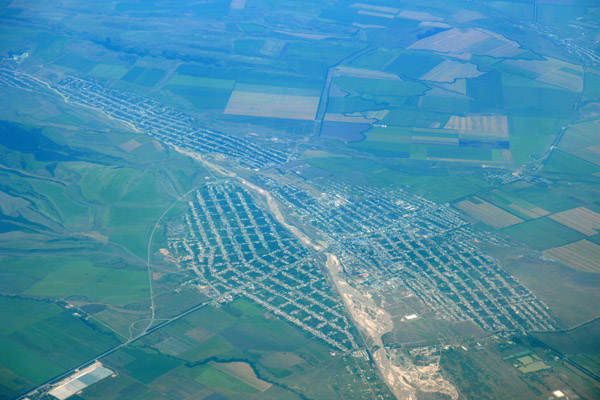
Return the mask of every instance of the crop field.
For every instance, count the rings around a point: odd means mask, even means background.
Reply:
[[[318,97],[258,92],[243,91],[235,89],[231,95],[225,109],[225,114],[279,118],[307,120],[313,120],[316,114],[319,100]]]
[[[0,381],[0,392],[14,395],[43,382],[62,372],[75,363],[83,361],[97,353],[117,344],[116,338],[98,325],[86,322],[56,304],[10,297],[0,297],[0,308],[6,311],[3,315],[4,323],[0,331],[0,370],[5,370]]]
[[[587,176],[600,171],[600,166],[587,161],[560,150],[554,150],[550,156],[545,167],[544,172],[550,174],[563,174],[568,176],[579,175]]]
[[[397,16],[399,18],[414,20],[419,21],[442,21],[443,18],[433,15],[427,12],[423,12],[406,10],[402,10]]]
[[[509,67],[508,71],[513,71],[535,79],[540,82],[555,86],[567,90],[574,92],[580,92],[583,88],[583,72],[580,66],[551,58],[545,60],[506,60],[502,63]]]
[[[456,130],[460,133],[460,137],[471,137],[485,139],[508,140],[509,135],[508,120],[506,116],[472,116],[462,117],[453,115],[443,128],[446,129]]]
[[[354,142],[363,140],[364,138],[363,132],[367,131],[371,125],[367,123],[344,122],[336,121],[330,121],[326,120],[322,123],[320,138],[337,139],[344,142]]]
[[[262,392],[270,388],[272,384],[258,378],[252,367],[246,362],[238,362],[222,363],[213,362],[210,365],[252,387]]]
[[[15,397],[87,359],[119,346],[100,361],[117,374],[84,389],[73,399],[207,399],[391,399],[384,365],[364,351],[383,348],[417,398],[550,398],[553,389],[563,389],[569,398],[597,398],[598,388],[562,358],[541,351],[526,340],[547,331],[569,359],[600,375],[597,333],[600,275],[600,151],[599,126],[600,72],[597,68],[598,5],[589,0],[440,1],[423,4],[402,0],[336,2],[332,0],[210,0],[183,2],[129,0],[94,4],[69,0],[51,3],[16,1],[0,10],[5,29],[0,40],[0,285],[0,399]],[[351,318],[353,307],[364,301],[366,314],[390,316],[374,323],[383,336],[361,337],[369,318]],[[338,294],[339,278],[366,297],[351,300]],[[346,274],[329,276],[322,266],[337,256]],[[515,350],[500,356],[496,344]]]
[[[291,325],[244,299],[238,299],[218,307],[208,306],[197,311],[161,330],[143,339],[140,344],[130,346],[101,360],[104,364],[118,373],[118,377],[107,379],[85,389],[79,396],[84,399],[113,399],[138,396],[145,398],[217,398],[224,397],[249,399],[275,398],[298,399],[306,397],[337,396],[360,399],[370,395],[371,389],[381,391],[386,397],[388,392],[373,381],[373,376],[369,374],[370,387],[360,378],[366,365],[364,360],[352,357],[331,356],[328,347],[312,340]],[[192,349],[176,355],[155,351],[164,346],[166,338],[172,343],[176,340],[192,344]]]
[[[600,214],[597,213],[584,207],[580,207],[572,209],[551,215],[548,217],[568,227],[589,236],[597,235],[600,231]]]
[[[365,95],[374,96],[388,97],[392,98],[404,96],[412,96],[422,94],[426,88],[423,84],[415,82],[405,81],[398,79],[386,79],[344,76],[336,76],[332,81],[342,90],[363,96]]]
[[[574,126],[569,127],[559,145],[561,150],[587,161],[595,164],[600,165],[600,137],[598,137],[597,133],[600,129],[600,120],[594,120],[573,125]]]
[[[600,336],[600,321],[595,321],[568,332],[560,333],[540,333],[535,335],[535,337],[553,348],[570,357],[591,371],[596,374],[600,373],[600,361],[599,357],[600,349],[598,345],[598,339]]]
[[[396,14],[400,11],[398,8],[389,7],[385,6],[379,6],[362,3],[355,3],[350,6],[350,7],[355,8],[360,8],[362,9],[378,11],[383,13]]]
[[[165,74],[164,70],[157,68],[148,68],[137,66],[135,66],[128,71],[121,79],[127,82],[134,83],[142,86],[149,87],[153,87],[162,79]]]
[[[190,87],[194,87],[212,89],[217,89],[229,91],[233,89],[235,82],[234,80],[223,79],[209,78],[188,75],[176,74],[167,82],[167,85],[178,85]]]
[[[457,93],[451,88],[448,90],[444,90],[440,88],[434,88],[426,93],[425,96],[420,96],[418,105],[420,109],[448,113],[468,113],[471,101],[471,98],[463,94]]]
[[[478,77],[484,74],[484,72],[478,71],[477,65],[469,63],[462,63],[450,60],[446,60],[423,75],[419,79],[428,81],[441,82],[453,82],[457,79]]]
[[[582,100],[586,101],[600,98],[600,71],[596,69],[592,69],[585,73],[585,84],[583,92]]]
[[[395,74],[387,73],[383,71],[371,69],[350,67],[344,66],[339,66],[341,67],[336,67],[335,71],[334,76],[342,76],[360,78],[373,79],[394,80],[401,81],[402,79]]]
[[[102,78],[115,79],[117,80],[122,78],[127,72],[127,68],[121,65],[113,64],[100,63],[93,68],[89,73]]]
[[[521,198],[500,190],[494,190],[483,194],[480,197],[490,202],[495,205],[508,211],[525,220],[533,219],[545,216],[551,213]]]
[[[498,229],[521,223],[523,220],[475,196],[472,200],[464,200],[455,204],[456,207],[486,224]]]
[[[453,28],[419,40],[408,47],[408,49],[421,49],[430,50],[442,53],[471,53],[481,55],[486,55],[496,57],[509,57],[514,56],[523,51],[516,42],[510,41],[502,36],[483,29],[463,29]]]
[[[84,72],[88,72],[92,70],[98,63],[98,62],[89,59],[75,52],[71,52],[66,54],[58,59],[54,61],[54,64],[72,69],[78,71]]]
[[[536,154],[541,154],[550,146],[552,141],[559,132],[561,125],[564,121],[560,119],[549,117],[533,117],[509,116],[508,121],[510,136],[510,147],[511,153],[517,163],[531,160],[530,156]]]
[[[457,147],[453,146],[436,145],[426,146],[426,159],[431,160],[439,160],[455,162],[474,162],[479,163],[484,162],[486,163],[494,161],[500,161],[500,157],[494,157],[499,153],[493,153],[492,151],[497,149],[482,148],[462,146]]]
[[[600,245],[597,244],[584,239],[576,242],[544,251],[544,253],[566,265],[575,269],[586,272],[600,273],[600,265],[597,260],[600,260]]]
[[[542,217],[521,223],[517,225],[506,227],[502,231],[523,242],[529,246],[535,249],[543,250],[573,242],[582,239],[583,235],[576,231],[566,227],[546,217]]]

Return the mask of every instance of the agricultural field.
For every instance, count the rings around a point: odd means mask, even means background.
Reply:
[[[96,321],[88,321],[73,308],[65,303],[61,303],[2,296],[0,303],[5,323],[0,335],[0,367],[3,371],[0,383],[0,394],[5,398],[11,398],[28,390],[65,371],[71,367],[119,343],[120,338]]]
[[[483,29],[463,29],[453,28],[423,39],[417,41],[409,46],[408,49],[422,49],[429,50],[440,53],[451,53],[459,54],[464,53],[489,56],[494,57],[510,57],[515,56],[523,52],[519,44],[493,32]]]
[[[550,215],[549,218],[588,236],[593,236],[599,233],[600,227],[600,214],[597,213],[584,207],[577,208]]]
[[[229,99],[226,107],[224,113],[238,115],[290,119],[313,120],[316,114],[318,105],[318,97],[308,95],[304,91],[285,88],[249,85],[236,85]]]
[[[600,140],[595,133],[597,132],[600,127],[599,120],[596,119],[571,126],[565,133],[565,134],[559,145],[561,150],[588,162],[598,165],[600,162]]]
[[[65,0],[53,3],[8,1],[0,12],[3,31],[0,44],[0,319],[0,398],[44,400],[61,391],[59,381],[72,376],[75,386],[90,383],[72,399],[415,399],[508,398],[599,398],[598,309],[600,302],[600,105],[599,5],[593,1],[452,1],[423,3],[405,0],[371,2],[232,0],[185,2],[132,0],[94,3]],[[101,381],[74,377],[78,368],[92,368],[98,360],[104,367]]]
[[[600,365],[598,357],[598,330],[600,327],[598,321],[595,321],[576,328],[567,332],[553,333],[544,333],[536,334],[534,337],[550,347],[574,360],[577,360],[589,370],[596,374],[600,371]]]
[[[85,399],[104,398],[108,399],[131,396],[166,398],[190,398],[196,396],[223,396],[248,399],[267,398],[296,398],[329,396],[333,398],[361,398],[373,390],[360,379],[360,373],[366,373],[364,360],[343,355],[331,356],[327,347],[313,341],[291,326],[246,300],[236,300],[226,306],[202,308],[162,330],[143,339],[139,344],[128,347],[102,359],[103,365],[120,373],[116,378],[109,378],[83,391],[79,396]],[[167,349],[165,345],[166,341],[170,344]]]
[[[462,63],[450,60],[446,60],[423,75],[419,79],[421,80],[439,82],[446,82],[451,83],[458,79],[471,78],[475,78],[484,74],[484,72],[478,71],[476,64]]]
[[[12,398],[128,339],[130,323],[147,315],[142,309],[148,305],[148,275],[142,258],[146,252],[147,237],[139,237],[177,195],[178,187],[193,178],[194,173],[188,177],[137,167],[145,159],[148,163],[171,158],[173,165],[191,165],[156,146],[145,137],[115,132],[98,134],[111,122],[88,117],[88,131],[60,130],[40,127],[39,118],[45,119],[51,110],[41,96],[27,95],[29,103],[41,105],[26,125],[3,121],[1,125],[2,151],[5,156],[0,173],[2,177],[2,230],[0,264],[3,320],[10,321],[2,332],[3,357],[1,361],[4,378],[1,383],[2,397]],[[30,142],[7,139],[15,134],[28,135],[45,146],[39,149]],[[86,115],[67,109],[62,119],[63,125]],[[23,258],[20,254],[24,248],[36,251],[36,256]],[[118,146],[135,143],[126,150]],[[103,164],[106,159],[111,159],[112,166]],[[91,135],[98,139],[90,142]]]
[[[495,228],[503,228],[523,222],[523,220],[477,197],[473,197],[472,200],[464,200],[455,204],[456,207],[482,222]]]
[[[600,273],[600,267],[598,264],[598,260],[600,256],[600,245],[597,244],[584,239],[573,243],[547,250],[543,253],[566,265],[575,269],[586,272]]]

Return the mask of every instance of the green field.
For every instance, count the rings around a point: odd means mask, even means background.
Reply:
[[[3,312],[4,327],[0,330],[0,369],[4,371],[0,380],[0,393],[9,393],[11,397],[45,381],[73,366],[119,343],[114,336],[102,326],[84,321],[56,304],[13,297],[0,297],[0,308]]]
[[[488,399],[516,398],[549,399],[558,388],[569,398],[600,398],[598,384],[544,346],[548,346],[600,376],[598,307],[600,279],[595,263],[600,239],[595,213],[600,212],[600,74],[591,52],[598,49],[600,5],[591,0],[518,0],[421,2],[381,0],[373,3],[308,0],[155,1],[119,0],[115,2],[8,2],[1,8],[0,149],[0,399],[11,399],[163,322],[170,322],[99,360],[116,373],[71,397],[81,399],[254,399],[392,399],[378,367],[361,352],[333,352],[331,346],[255,303],[242,291],[213,302],[204,278],[216,278],[228,257],[216,254],[210,269],[179,253],[177,247],[196,246],[190,226],[206,227],[238,237],[239,230],[220,220],[215,227],[204,212],[192,214],[188,206],[197,187],[236,184],[240,178],[274,194],[287,222],[340,257],[354,286],[385,306],[395,324],[381,339],[416,388],[415,399],[438,400],[454,397],[431,391],[439,377],[456,386],[459,398]],[[281,151],[280,161],[262,164],[260,149],[248,157],[250,168],[216,139],[201,158],[226,170],[224,174],[176,151],[171,144],[192,145],[195,130],[206,129],[247,140],[259,148]],[[498,279],[517,280],[513,288],[526,302],[539,300],[550,321],[528,321],[512,304],[512,290],[498,286],[485,264],[498,262]],[[120,105],[109,115],[130,120],[139,130],[103,113],[102,93],[88,108],[79,103],[101,87]],[[374,208],[386,196],[381,215],[343,215],[363,193]],[[331,305],[336,295],[319,277],[300,289]],[[473,323],[480,307],[516,330],[499,332],[494,320],[486,331]],[[443,243],[453,247],[464,264],[455,269],[438,250]],[[395,238],[396,230],[403,238],[380,245],[392,249],[388,260],[371,240]],[[128,102],[140,106],[159,105],[150,112],[130,116]],[[291,313],[312,326],[317,323],[304,310]],[[496,300],[483,300],[486,285],[499,292]],[[320,267],[325,261],[323,251],[308,252]],[[183,123],[172,142],[161,134]],[[419,290],[420,280],[410,274],[423,274],[431,290]],[[250,207],[274,206],[258,196]],[[407,247],[417,242],[428,246],[417,254]],[[261,221],[251,236],[263,242]],[[523,332],[552,325],[557,332]],[[216,193],[216,203],[223,207],[230,198]],[[439,274],[428,276],[428,264],[440,266]],[[80,79],[93,83],[82,91],[76,88]],[[365,224],[342,224],[361,216]],[[223,250],[232,244],[211,238]],[[230,289],[220,283],[212,289],[222,293]],[[419,314],[413,322],[401,318],[410,313]],[[401,264],[398,259],[416,260],[413,266]],[[307,299],[294,293],[294,300],[303,305]],[[454,305],[465,312],[454,320]],[[387,226],[371,226],[370,221],[385,221]],[[166,120],[149,120],[174,111]],[[469,279],[481,275],[482,285]]]
[[[535,337],[552,348],[567,356],[592,372],[596,374],[600,373],[600,348],[598,340],[600,332],[600,322],[595,321],[570,331],[562,333],[540,333],[535,335]]]
[[[135,66],[128,71],[121,79],[125,81],[130,83],[134,83],[146,87],[152,87],[156,85],[165,75],[165,71],[161,69],[157,68],[148,68],[137,66]]]
[[[142,300],[147,297],[148,290],[147,273],[143,271],[131,271],[106,268],[94,267],[92,263],[86,260],[57,259],[49,263],[47,271],[43,271],[43,278],[24,292],[27,295],[47,297],[55,296],[65,298],[72,297],[84,297],[92,301],[106,302],[116,304],[127,304]]]
[[[103,78],[114,79],[121,79],[127,72],[127,68],[121,65],[109,64],[102,63],[95,66],[89,73],[96,76]]]
[[[545,173],[552,174],[577,175],[589,175],[600,171],[600,166],[591,163],[584,160],[558,150],[559,151],[553,151],[544,170]]]
[[[176,393],[180,396],[206,396],[217,393],[232,398],[291,398],[334,396],[338,398],[362,398],[361,393],[368,389],[356,376],[357,361],[351,358],[332,357],[327,346],[306,336],[300,330],[272,316],[265,318],[265,311],[248,300],[240,299],[220,307],[205,307],[128,347],[103,359],[104,363],[119,372],[120,379],[106,387],[108,399],[135,392],[151,398],[159,393]],[[256,375],[255,379],[267,382],[261,383],[264,393],[235,376],[235,370],[220,367],[216,362],[226,366],[228,362],[248,363]],[[176,338],[189,344],[195,343],[192,348],[174,357],[149,348],[164,342],[165,338]],[[103,381],[81,393],[82,398],[97,398],[109,382]],[[371,382],[378,387],[384,394],[385,388],[379,383]],[[363,370],[366,365],[361,361]]]
[[[534,249],[543,250],[573,242],[584,238],[584,235],[576,231],[566,227],[556,222],[544,217],[515,225],[502,229],[503,232],[518,240],[523,242]]]

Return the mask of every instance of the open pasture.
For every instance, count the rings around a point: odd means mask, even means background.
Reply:
[[[479,220],[484,223],[498,229],[503,228],[523,222],[523,220],[477,197],[473,197],[474,201],[466,200],[461,201],[455,204],[455,207]]]
[[[570,267],[585,272],[600,273],[600,245],[584,239],[576,242],[544,251],[545,254]]]
[[[600,214],[597,213],[585,207],[576,208],[557,213],[549,216],[551,219],[588,236],[596,235],[600,230]]]
[[[467,63],[463,63],[451,60],[446,60],[429,71],[420,77],[419,79],[428,81],[439,82],[453,82],[457,79],[466,78],[474,78],[482,75],[486,72],[479,71],[475,64]]]

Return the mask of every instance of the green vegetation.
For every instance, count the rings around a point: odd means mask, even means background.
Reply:
[[[90,74],[103,78],[114,79],[121,79],[127,72],[127,68],[121,65],[107,64],[102,63],[95,66],[90,72]]]
[[[90,321],[85,321],[81,318],[53,303],[24,299],[20,297],[0,297],[0,305],[5,323],[0,331],[0,367],[5,373],[0,381],[0,393],[10,393],[11,397],[23,392],[63,372],[75,364],[86,360],[118,343],[114,335],[101,326]]]
[[[256,305],[245,299],[240,299],[218,308],[205,307],[130,346],[101,360],[109,367],[119,372],[119,380],[112,382],[105,380],[87,389],[80,396],[84,398],[98,398],[99,393],[108,393],[106,398],[115,398],[134,391],[141,396],[158,396],[162,393],[176,393],[180,396],[206,396],[219,394],[233,398],[289,398],[335,396],[342,396],[346,398],[363,398],[361,394],[369,390],[357,375],[357,361],[352,358],[331,357],[328,347],[310,339],[288,324],[267,313]],[[177,356],[166,355],[149,349],[164,341],[166,337],[179,338],[187,343],[195,343],[191,349]],[[228,367],[229,362],[247,363],[245,369],[251,368],[257,377],[245,378],[246,372]],[[360,361],[361,368],[382,393],[386,393],[386,388],[373,381],[374,377],[364,361]]]
[[[595,374],[600,373],[600,355],[598,341],[600,330],[600,321],[597,320],[566,332],[554,333],[540,333],[533,335],[539,340],[553,349],[565,355]]]
[[[544,170],[544,172],[549,174],[554,173],[569,175],[589,175],[594,173],[600,171],[600,166],[596,165],[563,152],[559,150],[552,152],[552,153]]]
[[[584,238],[584,235],[552,220],[546,217],[525,222],[505,228],[502,231],[523,242],[534,249],[543,250],[573,242]]]
[[[175,2],[126,0],[65,6],[17,2],[0,10],[4,30],[0,42],[3,63],[0,118],[0,345],[0,398],[12,398],[142,332],[150,322],[150,287],[157,324],[209,300],[208,290],[174,253],[170,239],[186,228],[182,222],[188,199],[180,196],[214,178],[197,163],[160,142],[156,129],[171,129],[168,122],[140,132],[78,104],[78,93],[60,96],[70,78],[88,79],[117,93],[123,90],[188,114],[173,116],[173,125],[193,117],[193,129],[206,127],[302,157],[259,171],[244,170],[235,160],[210,154],[207,158],[261,187],[291,182],[317,193],[333,188],[409,192],[438,203],[459,203],[465,200],[486,205],[494,226],[436,227],[444,207],[432,206],[431,224],[405,231],[423,241],[436,241],[454,232],[493,259],[544,303],[560,332],[535,333],[538,343],[525,337],[492,339],[469,322],[443,323],[420,308],[425,300],[396,291],[389,307],[395,316],[418,311],[419,317],[409,328],[395,330],[384,337],[384,345],[403,352],[395,346],[454,346],[442,352],[441,373],[467,398],[549,398],[554,388],[564,388],[569,397],[596,398],[599,391],[586,377],[543,346],[548,346],[599,376],[598,331],[598,314],[600,276],[594,266],[595,247],[589,246],[580,270],[562,265],[570,261],[546,250],[585,239],[600,245],[600,234],[588,236],[548,218],[553,214],[580,207],[600,213],[600,172],[598,126],[599,73],[581,49],[597,49],[599,7],[591,2],[501,0],[468,5],[453,1],[416,6],[410,1],[380,1],[375,5],[309,0],[301,3],[285,0]],[[328,347],[239,294],[229,303],[203,307],[102,359],[118,374],[86,389],[73,399],[190,399],[371,398],[373,394],[391,395],[368,360],[356,355],[332,355]],[[248,97],[243,105],[247,115],[224,114],[232,94],[239,92],[274,95]],[[320,105],[316,124],[304,115],[291,96],[309,96]],[[222,366],[240,362],[266,386],[254,385]],[[482,76],[454,79],[454,66],[473,63]],[[290,110],[262,114],[254,112],[274,98]],[[11,82],[12,71],[27,73],[49,84]],[[444,62],[446,74],[420,79]],[[320,226],[299,225],[314,240]],[[358,123],[336,125],[327,113]],[[319,126],[343,133],[318,136]],[[406,352],[402,354],[421,365],[429,362]],[[414,45],[435,38],[439,47]],[[126,114],[129,94],[123,93],[122,111]],[[438,398],[437,394],[418,392],[417,397]],[[510,293],[499,293],[499,300],[510,302]],[[539,24],[552,27],[552,37]],[[290,224],[300,214],[288,214]],[[374,273],[363,285],[373,285]],[[380,257],[376,249],[367,256]]]
[[[162,79],[165,74],[164,70],[156,68],[146,68],[138,66],[135,66],[128,71],[121,79],[127,82],[134,83],[142,86],[149,87],[153,87]]]
[[[54,64],[64,67],[66,67],[76,71],[87,72],[91,71],[98,63],[83,56],[75,52],[71,52],[54,61]]]
[[[82,260],[57,259],[45,262],[48,266],[42,279],[27,290],[25,294],[35,296],[50,297],[54,296],[65,298],[73,296],[82,296],[92,301],[106,302],[116,304],[127,304],[146,299],[148,291],[147,273],[143,271],[131,271],[107,268],[95,267],[90,261]],[[34,263],[40,261],[32,259]]]

